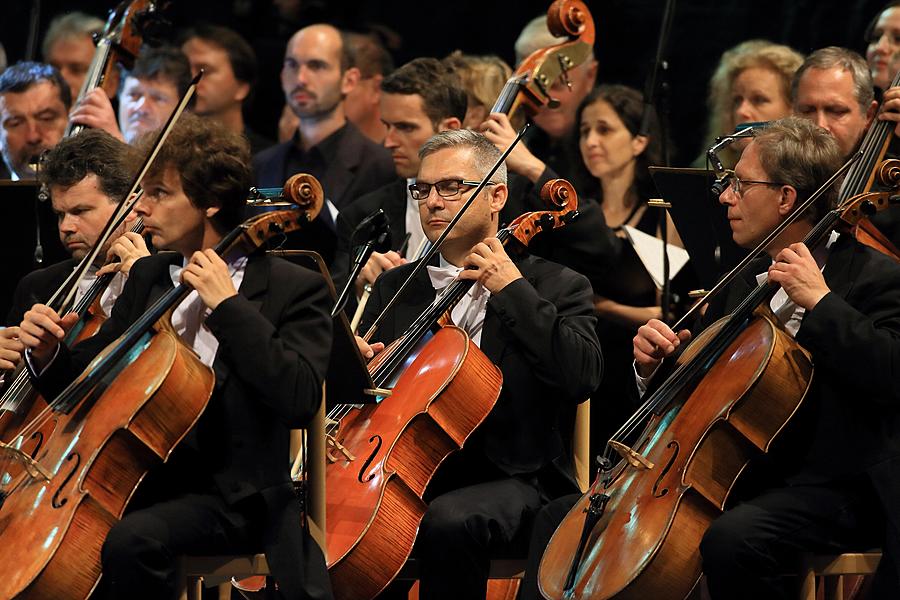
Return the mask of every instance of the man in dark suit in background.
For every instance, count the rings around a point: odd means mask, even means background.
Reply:
[[[468,440],[464,449],[447,460],[426,493],[431,499],[419,531],[415,552],[421,562],[421,598],[484,598],[490,555],[517,550],[527,535],[530,519],[543,503],[565,489],[576,490],[571,470],[566,467],[564,437],[571,429],[575,406],[599,384],[603,360],[594,330],[591,287],[584,277],[559,265],[525,254],[511,258],[495,236],[507,192],[505,167],[501,167],[442,245],[440,267],[430,267],[419,274],[408,291],[379,327],[371,346],[359,339],[361,351],[369,357],[403,333],[409,325],[455,277],[476,282],[453,310],[452,318],[500,369],[504,378],[501,395],[491,414]],[[466,182],[481,180],[501,153],[482,135],[466,129],[439,133],[424,145],[413,195],[419,206],[422,227],[431,242],[440,235],[476,186]],[[363,318],[363,329],[369,326],[412,269],[411,263],[388,271],[377,280]]]
[[[173,309],[173,329],[216,374],[216,385],[206,410],[166,463],[149,472],[124,517],[109,531],[102,550],[103,587],[109,598],[175,598],[176,557],[184,553],[265,552],[282,594],[291,599],[331,598],[330,586],[322,553],[302,527],[300,509],[289,475],[289,428],[304,427],[321,404],[321,388],[331,346],[330,296],[320,275],[264,254],[220,257],[211,249],[241,221],[250,178],[248,145],[242,137],[209,120],[183,114],[144,181],[144,194],[136,208],[155,247],[174,251],[137,261],[110,318],[95,336],[69,350],[60,340],[73,321],[71,314],[62,317],[41,304],[27,311],[20,332],[40,389],[53,398],[103,348],[127,329],[154,301],[181,281],[195,290]]]
[[[360,73],[354,64],[349,43],[341,32],[329,25],[317,24],[300,29],[290,40],[285,51],[281,80],[287,103],[300,120],[293,140],[271,147],[254,157],[253,164],[256,186],[261,187],[281,187],[292,174],[303,172],[311,174],[321,182],[328,202],[319,215],[317,229],[303,233],[303,247],[319,251],[329,264],[333,262],[335,247],[334,223],[337,213],[358,197],[389,182],[394,176],[390,158],[387,151],[364,136],[346,117],[344,111],[344,97],[358,82]]]

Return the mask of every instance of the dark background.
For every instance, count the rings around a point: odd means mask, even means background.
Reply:
[[[277,78],[285,42],[296,29],[312,22],[324,21],[356,31],[378,24],[396,34],[395,60],[398,65],[417,56],[443,56],[455,49],[477,54],[494,53],[513,63],[513,43],[526,22],[547,10],[549,0],[492,1],[452,0],[444,3],[425,0],[338,0],[313,2],[290,0],[223,0],[216,2],[172,0],[169,12],[173,30],[202,20],[227,25],[241,32],[257,50],[261,65],[261,75],[254,106],[248,111],[248,121],[259,131],[273,137],[283,101]],[[722,0],[678,0],[669,50],[669,99],[674,165],[688,164],[699,153],[704,132],[706,84],[723,50],[750,38],[764,38],[789,45],[804,53],[828,45],[841,45],[863,52],[862,35],[867,24],[885,2],[881,0],[794,0],[789,2]],[[600,82],[623,83],[643,89],[654,59],[665,0],[587,0],[597,27],[596,51]],[[0,35],[11,63],[24,56],[33,2],[10,2],[1,10]],[[104,17],[113,5],[112,0],[42,0],[40,7],[41,34],[52,17],[60,12],[77,9]],[[295,19],[278,18],[273,3],[299,5]]]

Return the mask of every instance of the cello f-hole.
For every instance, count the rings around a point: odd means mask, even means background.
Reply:
[[[68,500],[67,498],[60,499],[60,493],[77,471],[80,464],[80,456],[77,452],[73,452],[66,457],[66,461],[71,462],[74,458],[75,462],[64,480],[54,494],[51,504],[53,508],[60,508],[66,504]]]
[[[668,460],[654,483],[652,491],[655,498],[660,498],[666,495],[669,490],[667,487],[660,490],[659,488],[663,479],[669,471],[680,452],[680,447],[678,441],[673,441],[666,445],[667,449],[673,450]]]
[[[375,473],[371,473],[365,477],[363,476],[376,457],[378,455],[383,444],[383,438],[377,434],[372,436],[369,440],[370,443],[377,440],[376,445],[370,456],[366,459],[361,468],[358,475],[358,481],[361,483],[366,483],[374,479]]]
[[[36,431],[31,437],[32,440],[38,440],[31,454],[31,458],[36,459],[37,455],[43,444],[44,440],[44,434],[40,431]]]

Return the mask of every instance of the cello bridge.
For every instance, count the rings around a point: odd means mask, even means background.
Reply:
[[[326,454],[329,463],[336,463],[341,458],[333,453],[336,451],[343,455],[348,462],[352,462],[356,460],[355,456],[332,435],[328,434],[325,437],[327,449]]]
[[[654,464],[644,456],[625,445],[616,441],[610,441],[609,446],[614,449],[617,453],[633,467],[639,469],[643,469],[650,470],[654,468]]]
[[[0,442],[0,455],[4,458],[12,460],[22,465],[28,475],[33,479],[41,479],[46,482],[51,481],[51,474],[34,459],[20,449],[5,443]]]

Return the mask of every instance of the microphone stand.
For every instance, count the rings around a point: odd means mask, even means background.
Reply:
[[[377,211],[362,221],[354,232],[353,238],[357,232],[372,226],[375,230],[374,234],[369,234],[368,238],[363,246],[356,255],[349,277],[342,290],[331,313],[332,319],[344,309],[349,299],[350,293],[360,272],[376,248],[380,251],[385,251],[389,241],[390,232],[387,217],[382,208]]]
[[[663,161],[663,166],[670,167],[669,122],[668,96],[669,86],[667,78],[668,64],[664,56],[667,49],[673,21],[675,0],[667,0],[664,11],[653,69],[647,81],[644,96],[645,104],[640,133],[646,137],[654,109],[658,115]],[[663,321],[668,322],[670,318],[671,291],[670,286],[670,267],[667,249],[668,241],[667,225],[668,221],[666,209],[662,207],[660,215],[659,225],[663,251],[662,259],[663,269],[663,280],[661,304]]]

